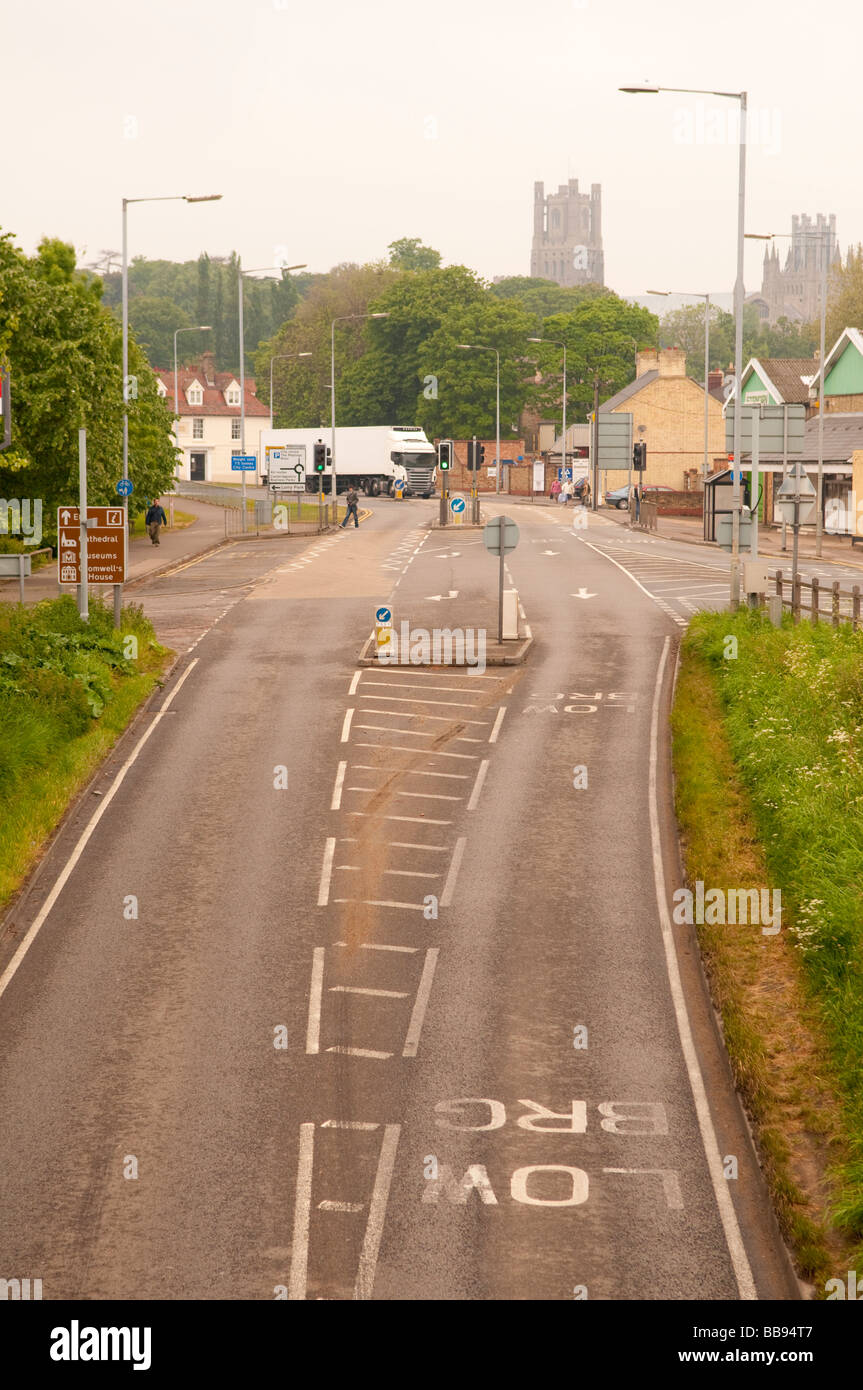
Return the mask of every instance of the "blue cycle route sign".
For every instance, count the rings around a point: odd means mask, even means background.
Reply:
[[[116,492],[122,496],[129,496],[133,493],[134,489],[133,483],[129,478],[121,479],[116,482]]]

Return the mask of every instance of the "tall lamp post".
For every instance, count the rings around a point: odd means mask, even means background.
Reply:
[[[500,455],[500,355],[498,349],[485,345],[474,345],[461,343],[456,346],[463,350],[471,350],[493,352],[496,357],[496,456],[497,460],[495,493],[499,494],[501,490],[500,485],[501,481],[502,465]]]
[[[830,258],[830,246],[831,240],[829,228],[825,228],[821,233],[815,228],[812,233],[818,238],[820,266],[820,339],[818,385],[819,410],[816,509],[815,519],[816,529],[816,556],[821,558],[823,535],[823,460],[824,456],[823,433],[823,422],[825,405],[824,394],[824,377],[827,288],[827,269]],[[793,239],[792,234],[759,234],[747,233],[746,239],[762,240]],[[783,550],[785,545],[783,535]]]
[[[646,294],[667,297],[673,294],[678,293],[686,297],[696,297],[704,299],[705,303],[704,376],[704,401],[703,482],[706,482],[709,472],[709,367],[710,311],[710,294],[697,292],[680,292],[648,290]]]
[[[299,358],[307,358],[313,355],[310,351],[306,351],[292,354],[280,354],[270,359],[269,380],[270,429],[272,431],[274,424],[273,393],[273,366],[275,361],[280,360],[293,360]]]
[[[174,412],[176,423],[177,444],[179,444],[179,428],[180,418],[178,384],[178,359],[177,340],[178,334],[185,332],[211,331],[211,325],[201,325],[193,327],[181,327],[174,331]]]
[[[122,297],[122,382],[124,409],[123,416],[122,457],[123,479],[128,479],[128,402],[131,397],[128,363],[128,341],[129,335],[128,312],[128,239],[127,235],[128,207],[132,204],[157,201],[183,201],[189,204],[221,200],[222,194],[208,195],[175,195],[156,197],[122,198],[122,271],[121,275]],[[116,628],[120,626],[122,599],[122,586],[114,585],[114,620]],[[125,534],[128,535],[128,497],[124,495],[123,500]]]
[[[655,94],[662,92],[715,96],[737,101],[739,106],[738,161],[737,271],[734,290],[735,336],[735,387],[739,399],[743,367],[744,234],[745,219],[745,163],[747,107],[747,92],[729,92],[704,89],[679,89],[645,84],[618,89],[629,94]],[[742,425],[740,403],[738,398],[734,414],[732,496],[732,549],[730,567],[730,597],[732,610],[738,609],[740,597],[740,562],[739,553],[741,498],[741,464],[740,449]]]
[[[336,434],[335,340],[335,324],[342,321],[365,319],[383,319],[389,316],[388,312],[380,312],[344,315],[334,318],[331,323],[331,479],[333,518],[333,524],[337,523],[338,516],[337,507],[337,483],[335,438]]]
[[[565,342],[558,340],[550,340],[539,337],[529,337],[528,341],[534,343],[546,343],[562,347],[563,353],[562,415],[562,481],[565,481],[566,465],[566,429],[567,407],[567,350]]]
[[[238,330],[240,365],[241,427],[241,453],[245,455],[245,377],[244,310],[243,276],[264,272],[280,271],[283,275],[291,270],[305,268],[305,264],[290,266],[277,266],[254,268],[243,270],[239,256],[237,261],[238,277]],[[246,498],[246,472],[244,467],[242,474],[242,529],[244,533],[247,529]]]

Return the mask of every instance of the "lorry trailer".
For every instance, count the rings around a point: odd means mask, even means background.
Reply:
[[[431,497],[436,481],[436,450],[420,426],[380,426],[376,427],[338,427],[335,432],[335,467],[338,493],[345,492],[351,485],[366,496],[393,495],[397,481],[401,483],[407,496]],[[322,475],[314,469],[314,445],[320,443],[331,449],[332,433],[328,428],[308,429],[264,430],[261,434],[261,452],[263,479],[276,489],[285,485],[285,478],[303,480],[306,492],[317,493],[322,483],[325,494],[332,490],[332,465],[329,459]]]

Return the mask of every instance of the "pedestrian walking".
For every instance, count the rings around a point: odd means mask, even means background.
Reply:
[[[550,494],[550,499],[553,503],[557,500],[561,491],[561,483],[559,479],[555,478],[551,485]]]
[[[567,480],[562,487],[559,501],[561,501],[564,506],[568,506],[573,494],[574,486],[571,480]]]
[[[355,528],[358,528],[358,507],[359,495],[352,485],[346,495],[346,500],[347,508],[346,515],[341,525],[341,530],[347,526],[351,516],[353,516]]]
[[[160,545],[159,535],[162,526],[167,524],[167,516],[158,499],[153,497],[151,505],[147,511],[145,521],[152,545]]]

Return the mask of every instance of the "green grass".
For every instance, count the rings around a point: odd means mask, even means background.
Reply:
[[[721,886],[779,886],[782,892],[782,933],[769,941],[736,928],[699,928],[737,1079],[759,1131],[759,1140],[782,1224],[804,1272],[819,1279],[841,1248],[863,1268],[863,722],[863,634],[804,623],[773,628],[762,614],[745,611],[735,614],[699,614],[685,637],[673,722],[678,815],[683,833],[688,877]],[[728,637],[737,639],[737,657],[726,656]]]
[[[155,640],[152,627],[137,607],[125,607],[121,632],[113,632],[111,610],[98,603],[91,603],[89,624],[81,623],[74,600],[69,596],[28,607],[0,604],[0,908],[4,907],[26,877],[75,793],[88,779],[157,680],[169,655]],[[129,638],[137,640],[137,656],[133,655]]]

